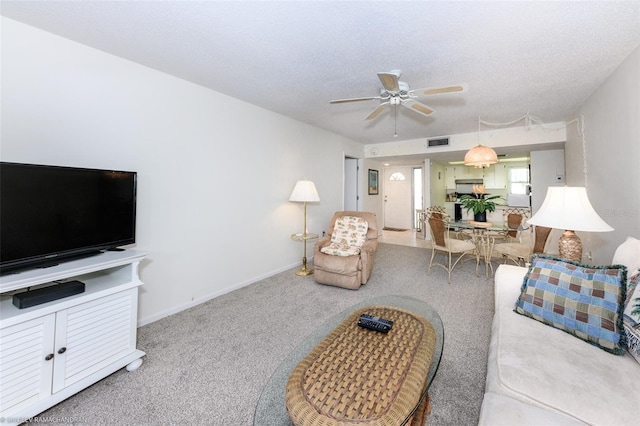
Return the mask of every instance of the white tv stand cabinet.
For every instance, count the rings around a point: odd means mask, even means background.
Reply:
[[[0,277],[0,425],[19,424],[36,415],[125,366],[131,372],[140,366],[145,353],[136,349],[138,288],[142,283],[139,278],[138,267],[145,254],[134,250],[108,251],[91,257],[65,262],[53,267],[30,270]],[[29,308],[19,309],[12,304],[12,294],[19,290],[55,282],[73,280],[85,282],[85,292]]]

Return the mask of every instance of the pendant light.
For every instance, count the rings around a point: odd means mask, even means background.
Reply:
[[[492,148],[479,144],[467,152],[464,158],[464,165],[471,166],[479,168],[484,167],[488,167],[492,164],[496,164],[498,161],[497,154]],[[478,142],[480,138],[480,125],[481,121],[479,118],[478,123]]]

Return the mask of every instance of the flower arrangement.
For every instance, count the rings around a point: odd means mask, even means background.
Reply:
[[[470,210],[474,212],[474,219],[479,222],[486,222],[486,212],[494,212],[496,207],[495,200],[502,198],[498,195],[486,197],[484,185],[473,185],[473,195],[463,195],[460,200],[467,212]]]

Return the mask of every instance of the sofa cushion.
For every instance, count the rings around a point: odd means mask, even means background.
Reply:
[[[516,301],[515,312],[566,332],[614,354],[623,354],[626,349],[626,339],[622,320],[626,286],[626,267],[619,265],[593,267],[545,255],[532,255],[531,265],[522,285],[520,297]]]
[[[633,275],[633,271],[640,269],[640,240],[633,237],[628,237],[616,250],[613,257],[612,263],[617,265],[618,264],[626,266],[629,276]]]
[[[492,392],[487,392],[484,396],[480,414],[479,425],[484,426],[539,426],[543,425],[564,426],[584,426],[584,423],[564,414],[538,406],[531,405],[505,395]]]
[[[628,280],[627,293],[627,299],[623,317],[624,328],[627,340],[628,352],[640,363],[640,285],[637,284],[640,280],[640,271],[636,271],[637,273]]]
[[[500,265],[495,274],[495,313],[492,330],[487,373],[486,392],[503,395],[509,398],[487,400],[487,408],[493,411],[493,415],[481,417],[481,426],[492,426],[501,413],[515,421],[509,424],[564,424],[564,422],[545,421],[546,417],[522,406],[518,408],[511,405],[515,400],[563,414],[586,424],[597,425],[637,425],[637,412],[638,398],[637,383],[640,383],[640,368],[630,354],[615,356],[575,338],[560,330],[515,313],[512,305],[518,297],[527,269],[511,265]],[[540,415],[539,419],[529,419],[530,415],[535,416]],[[515,417],[509,417],[512,411]]]
[[[364,218],[353,216],[342,216],[336,220],[331,237],[331,243],[327,246],[323,247],[321,251],[326,254],[341,256],[350,256],[360,254],[361,248],[365,242],[368,228],[368,223]]]

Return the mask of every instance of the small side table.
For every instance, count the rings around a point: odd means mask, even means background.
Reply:
[[[291,239],[297,241],[301,241],[303,244],[303,248],[302,267],[300,270],[296,271],[296,275],[301,276],[307,276],[313,274],[313,269],[307,268],[306,246],[308,241],[311,241],[319,238],[319,235],[314,233],[310,233],[297,233],[291,235]]]

